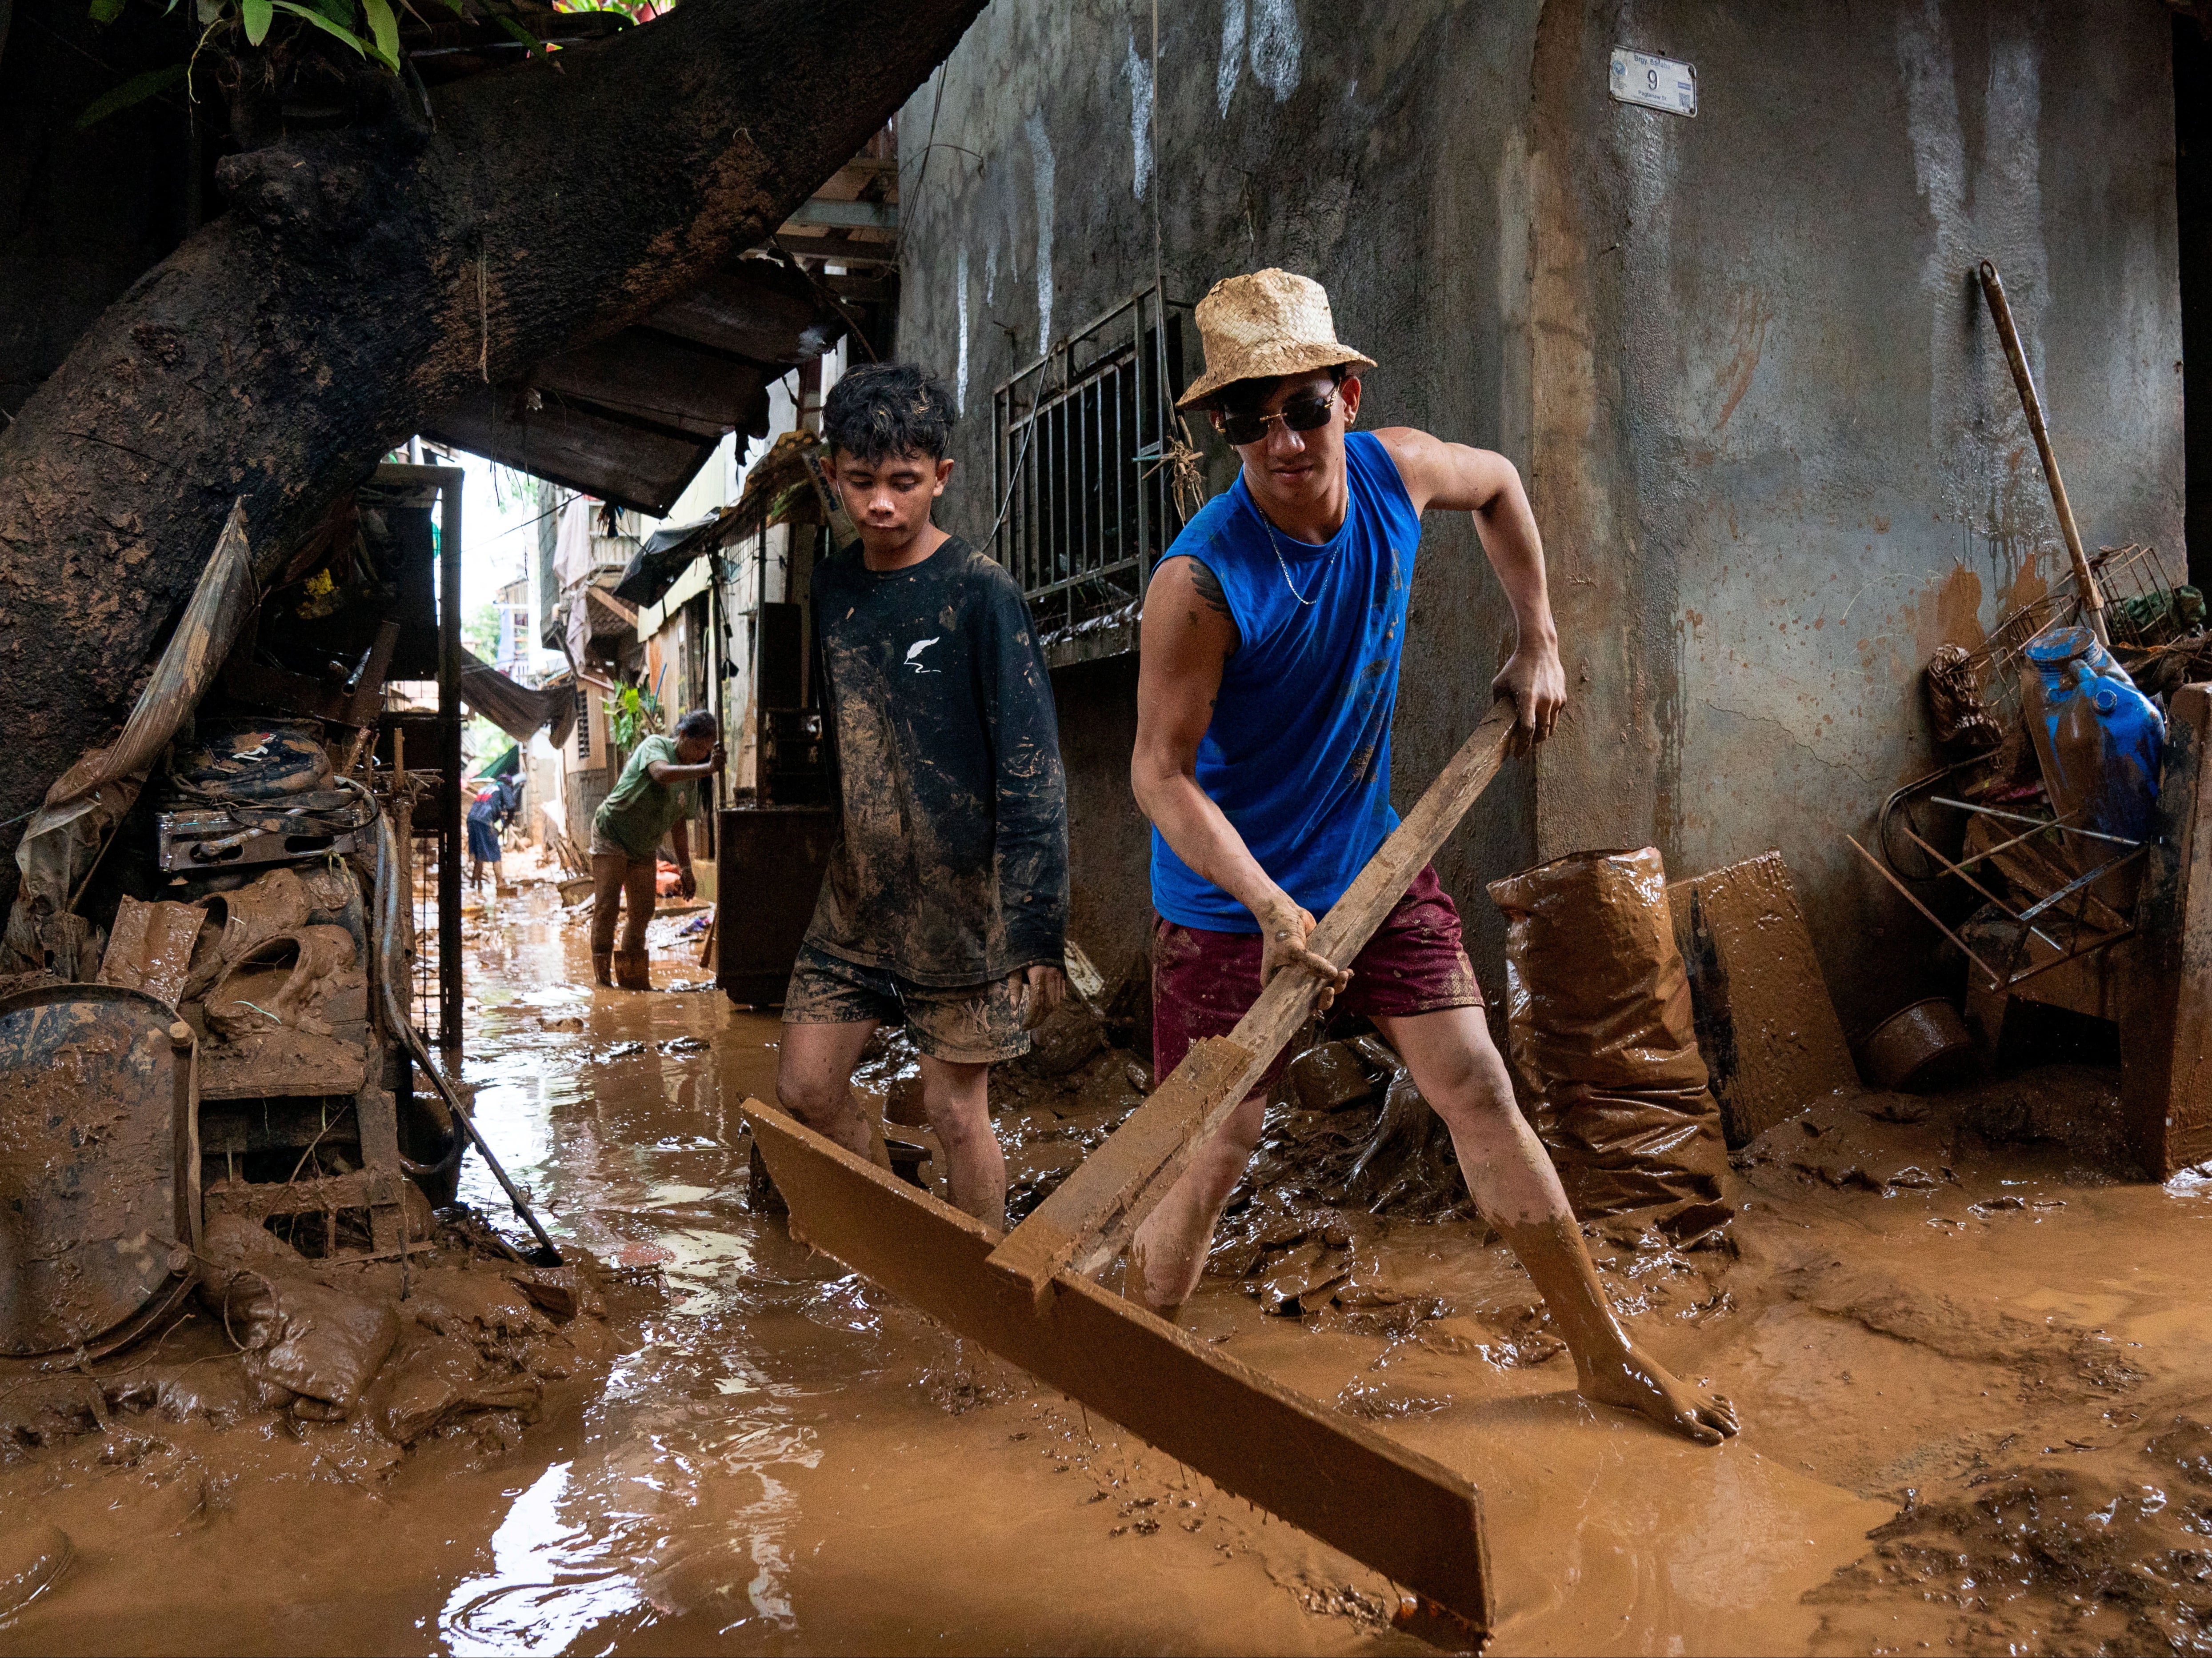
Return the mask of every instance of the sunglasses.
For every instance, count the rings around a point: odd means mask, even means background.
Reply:
[[[1270,425],[1279,419],[1289,431],[1304,432],[1315,430],[1328,423],[1339,391],[1335,389],[1321,398],[1301,398],[1288,402],[1277,414],[1224,413],[1218,415],[1219,430],[1233,446],[1247,446],[1264,440]]]

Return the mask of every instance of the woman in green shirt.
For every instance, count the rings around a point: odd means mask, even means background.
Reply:
[[[720,772],[726,757],[711,712],[692,710],[678,721],[674,738],[655,735],[642,740],[594,816],[591,852],[594,890],[592,945],[594,979],[600,986],[651,989],[646,930],[655,909],[658,852],[663,838],[672,838],[684,898],[696,892],[689,844],[689,820],[696,810],[693,781]],[[619,952],[614,946],[618,908],[627,900],[628,912]]]

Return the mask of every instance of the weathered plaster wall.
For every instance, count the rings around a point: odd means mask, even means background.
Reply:
[[[1847,847],[1887,793],[1930,765],[1916,676],[1937,642],[1967,642],[2065,567],[2039,471],[1972,271],[1984,257],[1998,264],[2046,402],[2087,545],[2156,542],[2183,568],[2181,408],[2168,22],[2157,9],[2117,0],[2037,8],[1906,0],[1876,7],[1635,5],[1622,12],[1548,7],[1536,63],[1539,348],[1537,493],[1583,700],[1566,733],[1539,761],[1539,841],[1544,852],[1650,838],[1686,873],[1781,847],[1796,872],[1848,1028],[1942,987],[1925,929]],[[1603,87],[1609,48],[1624,42],[1698,64],[1701,112],[1689,121],[1612,102]]]
[[[1926,932],[1843,844],[1928,757],[1916,675],[1935,643],[1978,633],[2063,566],[2032,451],[1969,272],[1986,255],[2002,270],[2050,409],[2089,544],[2149,540],[2183,554],[2181,416],[2168,23],[2145,0],[2075,0],[2028,10],[1988,0],[1762,5],[1215,0],[1162,9],[1157,88],[1145,0],[998,0],[900,120],[908,191],[902,348],[961,384],[968,412],[949,523],[975,537],[989,528],[989,392],[1036,353],[1044,326],[1063,333],[1151,278],[1155,255],[1181,298],[1237,270],[1280,263],[1329,285],[1341,335],[1378,359],[1363,424],[1407,422],[1502,451],[1523,468],[1547,540],[1575,706],[1559,738],[1501,781],[1440,863],[1494,985],[1500,936],[1480,884],[1540,854],[1652,840],[1686,873],[1780,846],[1795,868],[1845,1023],[1856,1026],[1940,981]],[[1433,520],[1425,532],[1397,729],[1397,794],[1415,795],[1479,714],[1511,625],[1465,524]],[[1058,682],[1074,782],[1077,929],[1104,961],[1142,929],[1141,825],[1125,792],[1127,674],[1076,669]],[[1701,113],[1688,120],[1613,103],[1606,59],[1616,44],[1686,58],[1699,68]]]

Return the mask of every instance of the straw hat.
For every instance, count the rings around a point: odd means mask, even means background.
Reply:
[[[1328,295],[1319,282],[1273,267],[1218,282],[1194,309],[1206,358],[1206,370],[1177,402],[1177,408],[1191,408],[1237,380],[1303,374],[1341,364],[1375,367],[1373,360],[1337,341]]]

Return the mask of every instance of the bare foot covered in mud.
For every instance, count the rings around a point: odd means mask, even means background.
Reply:
[[[1578,1391],[1589,1400],[1640,1413],[1656,1424],[1701,1444],[1717,1445],[1739,1431],[1739,1421],[1733,1406],[1724,1396],[1705,1394],[1681,1382],[1644,1352],[1632,1346],[1617,1356],[1578,1367]]]

